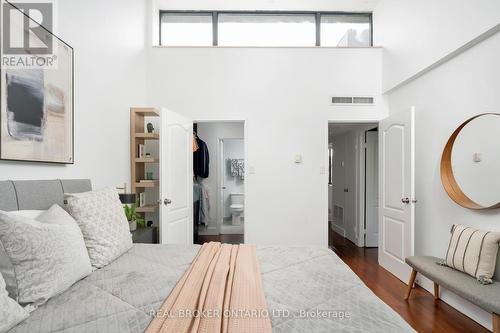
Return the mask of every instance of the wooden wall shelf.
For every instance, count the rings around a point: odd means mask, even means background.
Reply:
[[[160,116],[160,113],[158,109],[151,107],[133,107],[130,109],[138,115],[147,116]]]
[[[159,159],[155,158],[136,158],[135,161],[137,163],[158,163],[159,161]]]
[[[153,188],[158,186],[159,185],[159,181],[156,181],[152,182],[138,182],[134,185],[138,188]]]
[[[137,139],[154,140],[159,140],[160,136],[159,134],[155,133],[136,133],[135,136]]]
[[[136,210],[136,212],[141,213],[152,213],[156,211],[158,207],[158,205],[154,205],[150,204],[151,205],[146,205],[141,207],[137,207]]]
[[[156,225],[160,223],[158,214],[159,206],[157,202],[159,195],[160,182],[158,178],[158,174],[154,174],[155,181],[143,182],[140,181],[146,179],[146,172],[152,172],[157,173],[159,168],[153,163],[159,163],[159,154],[157,146],[152,140],[160,140],[161,133],[148,133],[146,127],[146,123],[151,122],[156,123],[155,119],[151,119],[151,117],[160,117],[160,111],[151,107],[132,107],[130,110],[130,152],[131,174],[131,192],[136,194],[138,200],[142,193],[145,193],[145,205],[136,208],[136,212],[148,220],[152,221]],[[139,157],[139,145],[145,145],[145,150],[153,155],[150,157]]]

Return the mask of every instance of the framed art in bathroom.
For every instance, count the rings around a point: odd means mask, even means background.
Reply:
[[[65,164],[74,164],[74,52],[73,48],[48,30],[45,29],[46,38],[53,38],[53,57],[57,61],[55,66],[27,67],[1,67],[0,76],[0,159],[5,160]]]

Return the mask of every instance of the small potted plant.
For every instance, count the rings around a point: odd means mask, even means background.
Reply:
[[[128,204],[124,205],[124,211],[128,221],[129,225],[130,231],[134,231],[136,230],[138,225],[142,227],[146,226],[145,225],[145,221],[136,211],[138,204],[134,203],[129,205]]]

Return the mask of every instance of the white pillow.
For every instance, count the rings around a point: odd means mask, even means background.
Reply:
[[[14,268],[0,242],[0,272],[4,273],[3,277],[6,283],[6,289],[10,297],[17,301],[18,297],[17,292],[17,283],[14,272]],[[12,215],[20,216],[32,219],[36,219],[44,210],[20,210],[18,211],[12,211],[8,213]]]
[[[128,222],[126,217],[116,189],[110,187],[100,190],[81,193],[69,194],[65,194],[66,207],[68,211],[76,220],[82,232],[93,268],[101,268],[107,265],[127,251],[132,247],[132,240]]]
[[[26,218],[35,219],[42,213],[46,211],[43,210],[21,210],[17,211],[9,211],[9,214],[17,216],[26,217]]]
[[[0,325],[0,333],[6,332],[25,319],[29,316],[29,313],[24,309],[16,302],[8,296],[5,287],[6,287],[5,282],[1,274],[0,275],[0,312],[1,316]]]
[[[496,232],[484,231],[460,225],[454,225],[452,229],[449,245],[446,256],[446,265],[466,273],[474,277],[483,284],[489,284],[493,282],[492,279],[495,269],[500,240],[500,232]]]
[[[50,209],[40,214],[36,220],[27,218],[6,212],[0,211],[0,241],[13,267],[16,284],[18,302],[22,304],[32,304],[36,306],[43,304],[50,298],[63,292],[76,282],[92,272],[90,263],[81,232],[73,218],[63,209],[57,205],[53,205]],[[10,272],[1,271],[5,275],[13,274]]]

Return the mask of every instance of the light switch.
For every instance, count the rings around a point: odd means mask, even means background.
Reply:
[[[482,160],[482,154],[480,153],[474,153],[473,156],[473,161],[477,163],[481,162]]]
[[[250,166],[249,169],[249,174],[255,174],[255,167],[254,166]]]
[[[297,164],[301,164],[302,162],[302,156],[301,154],[297,154],[296,156],[295,154],[295,158],[294,162]]]

